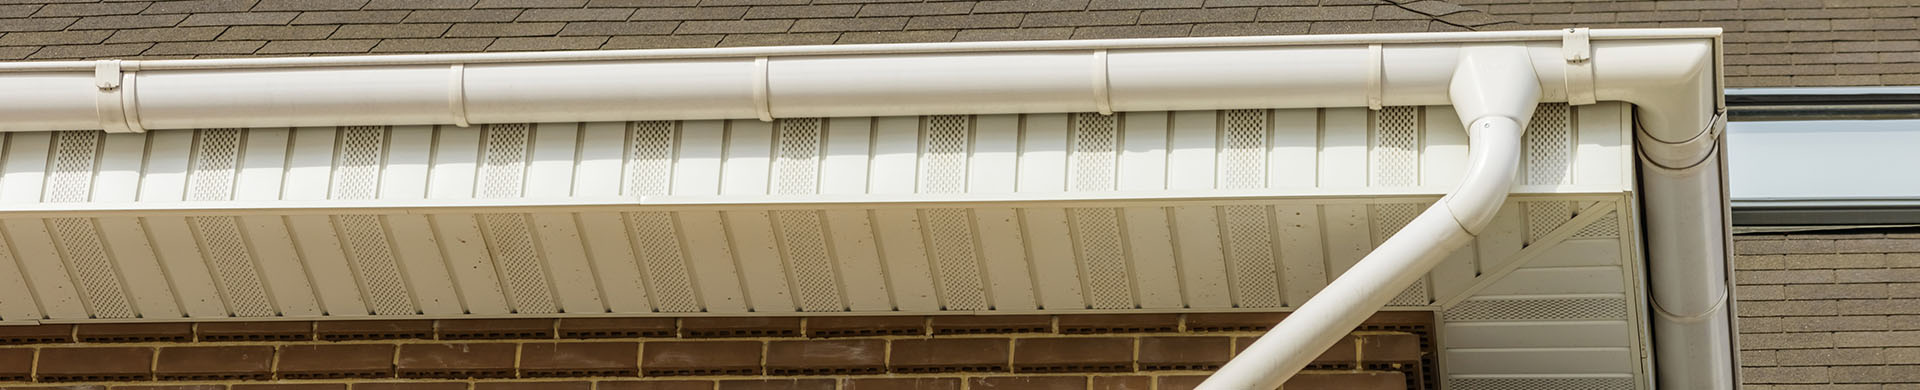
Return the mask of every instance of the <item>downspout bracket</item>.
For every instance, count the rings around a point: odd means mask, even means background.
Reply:
[[[1562,52],[1565,63],[1565,86],[1569,105],[1583,105],[1597,103],[1593,81],[1592,52],[1590,41],[1590,33],[1588,28],[1569,28],[1563,30],[1562,43]]]

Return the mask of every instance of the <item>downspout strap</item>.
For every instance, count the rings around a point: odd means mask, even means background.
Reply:
[[[1592,53],[1589,28],[1569,28],[1563,30],[1562,54],[1565,61],[1565,83],[1568,102],[1571,105],[1584,105],[1596,103],[1593,78]]]
[[[1636,119],[1634,124],[1636,145],[1635,149],[1642,159],[1660,168],[1675,171],[1687,170],[1700,165],[1715,156],[1714,152],[1719,149],[1721,136],[1724,134],[1726,113],[1723,109],[1710,118],[1708,126],[1687,140],[1675,142],[1669,142],[1658,139],[1648,134]]]

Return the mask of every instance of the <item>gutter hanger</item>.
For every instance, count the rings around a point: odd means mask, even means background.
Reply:
[[[1519,46],[1489,46],[1464,48],[1451,82],[1452,103],[1470,134],[1468,171],[1461,184],[1314,296],[1201,384],[1199,390],[1263,390],[1276,388],[1333,345],[1457,249],[1466,245],[1488,224],[1504,202],[1518,167],[1522,134],[1540,98],[1540,88],[1525,48]]]

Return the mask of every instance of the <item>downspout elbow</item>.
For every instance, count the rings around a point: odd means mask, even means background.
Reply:
[[[1442,261],[1448,254],[1466,245],[1489,223],[1506,198],[1519,161],[1521,135],[1540,96],[1540,87],[1525,49],[1520,46],[1477,46],[1465,48],[1451,85],[1451,98],[1471,134],[1467,179],[1318,293],[1198,386],[1206,390],[1270,390],[1281,385],[1371,315]]]
[[[1465,230],[1476,235],[1491,222],[1505,198],[1517,171],[1521,136],[1540,99],[1541,88],[1526,50],[1519,46],[1485,46],[1465,48],[1450,84],[1450,98],[1470,138],[1469,166],[1463,182],[1441,200]]]

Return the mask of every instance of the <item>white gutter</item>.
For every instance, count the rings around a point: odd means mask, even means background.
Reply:
[[[1638,106],[1649,256],[1660,384],[1670,388],[1731,389],[1733,371],[1728,297],[1724,185],[1712,117],[1721,110],[1716,69],[1719,29],[1584,30],[866,45],[716,49],[135,61],[0,63],[0,131],[87,130],[122,132],[190,128],[502,123],[1059,112],[1089,112],[1469,104],[1464,90],[1525,92],[1492,84],[1456,88],[1458,71],[1512,67],[1535,75],[1539,101],[1625,101]],[[1430,250],[1471,235],[1492,211],[1480,203],[1503,197],[1512,170],[1502,144],[1527,116],[1512,120],[1470,116],[1477,176],[1379,249],[1414,264],[1443,252]],[[1534,99],[1484,94],[1488,116],[1513,118],[1512,103]],[[1503,47],[1497,64],[1478,65],[1481,44]],[[1368,277],[1403,286],[1418,269]],[[1358,291],[1329,289],[1321,294],[1371,304]],[[1346,318],[1375,311],[1375,305],[1339,306]],[[1313,326],[1313,333],[1331,332],[1343,320]],[[1518,73],[1480,81],[1509,84]],[[1309,358],[1319,350],[1287,352]],[[1518,66],[1521,51],[1531,66]]]

